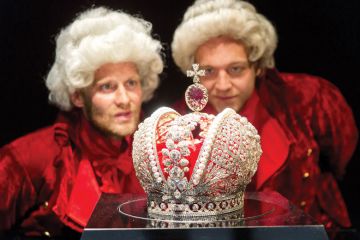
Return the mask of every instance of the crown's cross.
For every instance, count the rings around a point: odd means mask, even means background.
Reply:
[[[192,66],[193,70],[187,70],[187,77],[193,77],[193,84],[188,87],[185,93],[185,99],[188,106],[192,111],[196,111],[197,112],[202,110],[206,105],[208,101],[208,95],[207,90],[204,86],[200,84],[200,76],[205,76],[205,70],[199,70],[199,64],[193,64]]]
[[[192,66],[193,70],[187,70],[187,77],[193,77],[193,82],[195,83],[199,83],[200,81],[200,76],[205,76],[205,70],[201,69],[199,71],[199,64],[193,64]]]

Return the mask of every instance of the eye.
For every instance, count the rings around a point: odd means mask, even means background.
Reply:
[[[215,69],[211,67],[205,67],[201,69],[205,70],[205,77],[210,77],[214,75],[215,73]]]
[[[231,75],[237,75],[241,74],[244,70],[244,67],[239,65],[234,65],[236,66],[230,66],[228,69],[228,73]]]
[[[99,85],[99,90],[102,92],[106,92],[104,93],[114,91],[116,88],[116,84],[109,82],[107,82]]]
[[[127,85],[125,86],[129,89],[133,89],[137,88],[140,84],[140,80],[130,79],[128,80],[127,80],[125,84]]]

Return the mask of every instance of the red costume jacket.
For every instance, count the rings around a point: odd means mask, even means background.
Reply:
[[[75,111],[71,113],[62,113],[55,124],[20,138],[0,149],[0,234],[10,230],[30,236],[61,236],[70,228],[80,232],[86,224],[102,192],[115,193],[144,193],[142,188],[136,177],[132,161],[132,136],[121,141],[105,138],[85,120],[82,113]]]
[[[239,114],[247,117],[252,124],[257,128],[261,137],[261,144],[263,152],[259,162],[258,169],[249,188],[253,190],[264,190],[268,189],[277,191],[329,228],[333,227],[334,222],[339,226],[347,227],[351,225],[346,207],[335,179],[342,176],[345,172],[345,168],[353,153],[357,143],[358,134],[352,112],[345,100],[337,88],[329,82],[321,78],[303,74],[290,74],[280,73],[273,69],[267,71],[265,75],[256,80],[256,89]],[[184,101],[180,101],[175,104],[174,108],[182,114],[189,112]],[[214,109],[209,105],[202,111],[216,114]]]

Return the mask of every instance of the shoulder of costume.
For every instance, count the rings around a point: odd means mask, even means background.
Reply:
[[[275,69],[271,69],[267,71],[267,72],[262,82],[265,88],[269,88],[270,93],[271,95],[271,91],[278,91],[274,95],[279,97],[280,96],[286,99],[286,101],[294,102],[298,103],[301,102],[306,105],[306,104],[310,104],[319,93],[319,91],[329,88],[336,88],[332,83],[325,79],[321,77],[308,74],[304,73],[295,73],[279,72]]]
[[[53,162],[57,157],[61,151],[62,146],[56,138],[57,133],[60,132],[67,138],[68,124],[67,122],[57,120],[54,124],[46,127],[41,128],[18,138],[8,144],[4,146],[0,149],[1,154],[0,156],[1,158],[6,156],[14,160],[26,169],[31,169],[35,170],[38,169],[39,173],[41,173],[41,169],[45,169],[49,164],[53,164]]]

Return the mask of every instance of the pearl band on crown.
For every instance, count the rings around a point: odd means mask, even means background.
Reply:
[[[257,168],[258,161],[261,155],[260,138],[255,128],[249,123],[247,119],[238,115],[233,109],[226,109],[216,116],[203,113],[195,112],[182,116],[170,108],[160,108],[140,125],[134,136],[133,153],[133,159],[137,177],[148,195],[148,212],[150,216],[167,218],[171,217],[188,218],[206,217],[229,213],[243,208],[243,197],[246,186],[250,181]]]

